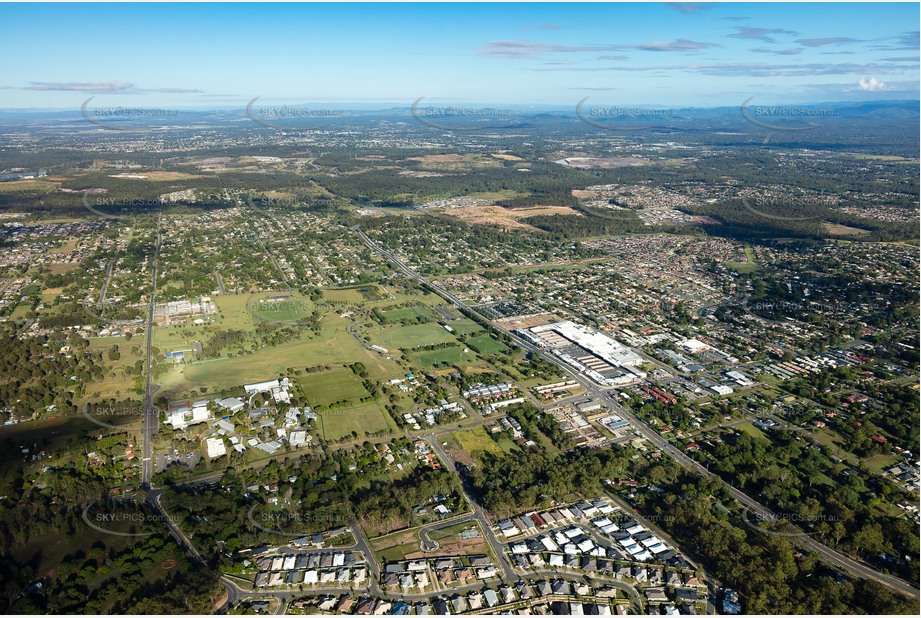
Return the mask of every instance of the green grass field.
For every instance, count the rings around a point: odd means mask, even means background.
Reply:
[[[354,431],[359,437],[364,436],[365,432],[371,433],[388,429],[396,429],[395,424],[377,404],[372,403],[353,408],[333,410],[318,414],[318,419],[321,435],[327,440],[335,440],[349,435]]]
[[[484,329],[474,321],[468,318],[461,318],[463,319],[454,320],[447,323],[455,332],[458,335],[464,335],[476,333]]]
[[[255,319],[263,321],[287,323],[294,323],[307,317],[313,311],[313,303],[305,297],[294,295],[284,298],[277,298],[282,295],[269,293],[254,295],[248,300],[247,309]]]
[[[769,438],[761,430],[755,427],[751,422],[748,421],[741,423],[734,428],[738,430],[748,434],[752,437],[756,439],[761,439],[769,442]]]
[[[509,449],[505,449],[490,437],[482,426],[479,426],[471,429],[452,432],[450,435],[454,438],[460,447],[478,461],[483,453],[488,453],[500,456],[512,449],[517,448],[511,441],[508,441],[511,445]]]
[[[322,289],[323,299],[333,302],[338,302],[359,303],[365,299],[365,295],[356,288],[338,288],[334,289]]]
[[[760,266],[757,262],[751,247],[745,246],[746,262],[726,262],[725,265],[730,268],[741,274],[746,274],[758,271],[760,270]]]
[[[385,329],[377,334],[384,347],[390,348],[402,348],[406,349],[429,344],[446,343],[455,341],[453,337],[441,326],[434,324],[419,324]]]
[[[880,474],[883,474],[885,469],[890,467],[904,460],[894,455],[890,455],[880,454],[863,460],[863,464],[867,466],[867,468]]]
[[[162,386],[157,396],[180,397],[203,386],[209,393],[251,382],[274,378],[287,373],[289,369],[324,364],[337,366],[358,361],[364,363],[371,379],[388,379],[405,373],[393,362],[363,348],[347,331],[348,321],[335,314],[329,314],[321,320],[321,335],[315,338],[305,337],[269,348],[261,349],[253,353],[230,358],[208,359],[188,365],[177,365],[162,375],[156,376],[156,382]],[[239,314],[230,321],[245,322],[248,318]],[[245,313],[245,300],[241,308]]]
[[[405,307],[379,311],[380,316],[385,323],[397,323],[406,320],[418,319],[420,318],[427,321],[433,320],[435,316],[433,315],[432,311],[423,305],[415,305],[417,306]]]
[[[361,379],[349,369],[338,369],[331,371],[302,375],[296,379],[311,406],[322,405],[326,406],[335,402],[357,400],[370,395],[362,384]]]
[[[27,318],[28,314],[31,309],[31,303],[24,302],[18,304],[11,314],[10,319],[13,320],[21,320]]]
[[[429,369],[438,366],[445,361],[449,365],[465,365],[475,361],[477,357],[476,353],[471,350],[464,352],[465,347],[461,345],[439,350],[427,351],[413,353],[410,357],[413,363],[418,365],[423,368]]]
[[[31,193],[45,193],[54,190],[58,187],[59,183],[45,180],[30,180],[19,180],[0,183],[0,193],[14,193],[18,192]]]
[[[506,351],[509,349],[503,344],[495,340],[487,334],[485,332],[484,334],[473,337],[467,340],[470,347],[484,356]]]

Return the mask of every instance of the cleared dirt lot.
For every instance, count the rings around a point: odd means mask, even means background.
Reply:
[[[541,231],[534,227],[520,220],[535,216],[561,214],[583,216],[568,206],[539,206],[523,208],[509,209],[500,206],[488,205],[452,209],[444,212],[450,216],[455,217],[467,223],[474,224],[487,224],[498,225],[504,228],[527,229],[533,231]]]

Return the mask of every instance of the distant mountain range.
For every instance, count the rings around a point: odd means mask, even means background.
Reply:
[[[917,120],[921,115],[921,100],[839,102],[767,105],[753,100],[749,105],[750,111],[759,108],[785,108],[796,111],[801,120],[868,119],[883,121],[900,121]],[[579,120],[575,102],[571,108],[549,106],[539,111],[530,106],[472,105],[464,103],[464,110],[478,110],[482,115],[438,115],[429,117],[468,125],[487,124],[494,128],[527,128],[525,123],[552,120]],[[311,104],[263,105],[258,109],[275,108],[326,110],[336,109],[338,115],[327,117],[265,119],[270,122],[289,124],[298,122],[335,124],[360,118],[411,120],[413,115],[412,106],[393,106],[382,109],[348,109],[347,104]],[[596,117],[603,122],[635,122],[639,120],[660,125],[672,123],[679,125],[692,120],[711,120],[742,119],[741,104],[736,106],[666,108],[662,106],[619,105],[622,110],[669,110],[669,115],[647,118],[624,115],[613,118],[601,114]],[[177,115],[149,118],[152,124],[176,125],[178,121],[183,124],[204,124],[252,120],[247,115],[246,105],[235,108],[207,109],[182,109],[163,106],[142,107],[146,109],[177,109]],[[0,123],[58,123],[87,122],[78,107],[71,109],[0,109]],[[136,122],[131,117],[100,117],[100,123]],[[585,105],[584,117],[592,108],[614,107],[617,103],[604,103],[600,101]],[[453,104],[436,102],[419,106],[419,110],[448,107]],[[789,120],[794,114],[778,110],[777,117]],[[830,113],[810,115],[809,110]]]

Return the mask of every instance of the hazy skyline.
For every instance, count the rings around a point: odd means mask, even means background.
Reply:
[[[240,107],[258,95],[262,103],[336,101],[376,106],[409,105],[415,100],[570,106],[589,95],[593,102],[679,106],[737,105],[755,95],[759,103],[907,99],[918,98],[918,5],[914,3],[790,4],[651,3],[647,4],[277,4],[206,4],[0,5],[0,48],[6,58],[0,108],[75,108],[92,95],[95,105],[219,108]]]

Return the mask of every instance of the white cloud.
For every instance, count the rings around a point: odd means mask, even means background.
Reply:
[[[878,91],[887,89],[887,85],[883,82],[879,81],[876,77],[871,77],[868,79],[863,77],[859,77],[858,84],[861,90],[866,91]]]

